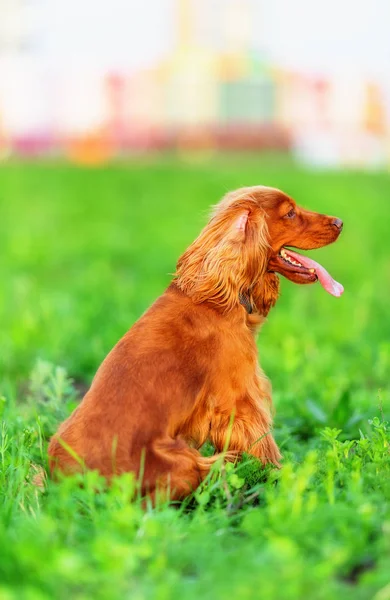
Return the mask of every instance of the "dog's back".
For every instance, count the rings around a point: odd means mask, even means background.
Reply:
[[[174,282],[113,349],[100,367],[88,393],[70,418],[62,424],[49,446],[51,471],[71,472],[86,468],[95,469],[109,479],[114,474],[130,471],[142,476],[143,491],[152,494],[161,485],[172,498],[182,498],[198,485],[224,450],[229,449],[228,459],[232,459],[244,451],[251,452],[264,463],[278,464],[281,455],[272,435],[271,396],[270,384],[258,364],[254,332],[277,300],[279,291],[278,273],[295,283],[306,284],[319,280],[325,289],[336,297],[342,294],[342,288],[320,264],[289,250],[290,246],[305,249],[318,248],[337,240],[343,226],[341,219],[301,209],[289,196],[278,190],[257,186],[230,193],[220,202],[208,224],[179,259]],[[217,449],[217,454],[209,458],[202,457],[198,449],[208,439]]]
[[[197,448],[205,442],[220,409],[230,419],[231,407],[229,397],[237,392],[229,389],[229,385],[245,387],[245,377],[240,385],[238,372],[248,359],[248,345],[253,337],[245,323],[245,310],[240,306],[235,321],[229,316],[229,336],[226,336],[226,317],[206,303],[196,305],[173,283],[117,344],[102,363],[88,392],[77,409],[61,426],[49,445],[50,467],[52,471],[73,472],[86,468],[95,469],[109,479],[113,474],[131,471],[138,475],[142,469],[145,492],[154,488],[156,481],[171,475],[171,487],[188,490],[200,483],[202,471],[217,459],[206,460],[183,440],[188,441]],[[252,340],[251,367],[247,370],[250,378],[256,361],[256,348]],[[237,350],[237,338],[241,337],[243,352],[241,359]],[[225,396],[221,398],[221,380]],[[179,475],[173,474],[173,463]]]

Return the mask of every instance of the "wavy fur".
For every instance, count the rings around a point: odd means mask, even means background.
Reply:
[[[269,248],[268,231],[265,212],[259,209],[255,199],[251,194],[243,192],[238,198],[227,195],[216,208],[210,221],[197,238],[180,258],[177,265],[176,280],[178,287],[196,303],[211,302],[226,312],[238,305],[240,294],[250,294],[252,286],[265,275]],[[237,229],[236,224],[247,214],[245,229]]]
[[[142,491],[154,498],[160,493],[179,500],[192,492],[206,476],[214,462],[221,460],[234,460],[244,451],[252,453],[264,463],[279,464],[281,456],[272,434],[272,410],[271,387],[258,362],[255,333],[278,298],[279,280],[271,266],[282,244],[287,243],[301,247],[315,247],[334,240],[331,218],[301,210],[294,226],[284,216],[294,201],[278,190],[258,186],[253,188],[243,188],[227,195],[214,209],[210,222],[179,259],[174,280],[163,294],[117,344],[102,363],[87,394],[71,416],[62,424],[48,445],[51,473],[69,473],[86,469],[96,469],[109,480],[116,473],[133,472],[139,478]],[[200,455],[199,448],[208,440],[214,444],[216,455],[206,458]]]

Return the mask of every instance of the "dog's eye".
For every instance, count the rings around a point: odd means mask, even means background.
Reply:
[[[287,218],[291,219],[291,218],[295,217],[296,214],[294,209],[292,209],[284,216]]]

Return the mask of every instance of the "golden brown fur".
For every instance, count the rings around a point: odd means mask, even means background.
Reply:
[[[308,249],[322,246],[335,240],[340,232],[335,219],[300,209],[290,198],[278,190],[258,186],[238,190],[227,195],[217,206],[209,223],[178,261],[176,276],[166,291],[116,345],[99,368],[90,389],[79,406],[53,436],[49,448],[51,470],[67,473],[85,468],[96,469],[108,479],[114,474],[130,471],[142,476],[142,491],[153,496],[157,488],[168,489],[171,498],[183,498],[196,488],[223,451],[228,450],[225,458],[232,459],[246,450],[264,462],[279,465],[281,455],[272,435],[271,385],[258,364],[255,333],[278,298],[279,282],[276,271],[298,283],[310,283],[316,276],[282,267],[276,253],[286,244]],[[198,450],[208,439],[215,446],[216,454],[209,458],[202,457]],[[286,215],[292,206],[295,212],[292,220]]]

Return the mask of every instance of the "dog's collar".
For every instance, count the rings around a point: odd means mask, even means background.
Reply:
[[[248,314],[252,314],[253,312],[253,307],[248,296],[246,294],[242,293],[240,293],[239,296],[239,300],[240,304],[244,307]]]

